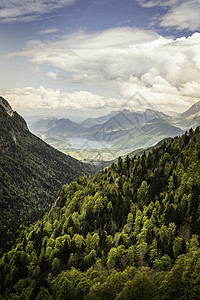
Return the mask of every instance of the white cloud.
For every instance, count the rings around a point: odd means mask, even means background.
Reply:
[[[23,109],[24,110],[51,109],[55,110],[64,109],[88,110],[109,109],[115,109],[121,106],[127,101],[114,98],[105,98],[101,96],[90,93],[86,91],[79,91],[71,93],[64,91],[56,90],[42,86],[37,89],[30,87],[21,88],[17,88],[13,90],[0,90],[0,94],[7,99],[12,107],[17,110]]]
[[[157,6],[172,6],[178,3],[179,2],[181,1],[179,0],[151,0],[153,1],[145,0],[137,0],[137,1],[140,5],[140,6],[149,8]]]
[[[95,0],[95,3],[99,5],[107,4],[107,3],[115,1],[113,0]]]
[[[173,27],[177,29],[178,30],[182,30],[186,29],[191,31],[200,29],[200,0],[163,0],[165,1],[158,0],[154,0],[150,1],[146,0],[137,0],[138,3],[143,7],[149,8],[158,6],[167,7],[169,11],[162,16],[156,17],[155,16],[154,21],[159,23],[160,26],[170,28],[168,27]]]
[[[48,13],[56,9],[62,8],[72,4],[76,1],[74,0],[47,0],[49,1],[43,0],[1,0],[0,7],[0,22],[8,22],[29,21],[37,19],[41,16],[40,15]]]
[[[195,33],[188,38],[184,37],[177,39],[165,38],[151,31],[146,31],[126,27],[111,29],[96,33],[90,34],[83,32],[78,32],[64,36],[57,40],[41,41],[31,41],[27,44],[26,49],[20,52],[9,54],[13,56],[19,55],[28,57],[30,61],[38,66],[43,64],[47,64],[56,68],[56,72],[50,69],[47,75],[54,80],[64,80],[68,83],[76,83],[88,85],[100,85],[115,89],[122,98],[132,101],[135,93],[140,92],[144,97],[147,106],[151,104],[157,108],[167,106],[173,103],[173,107],[181,105],[181,107],[187,108],[196,101],[196,97],[199,92],[200,76],[200,33]],[[107,99],[104,99],[102,105],[105,105]],[[93,107],[93,102],[91,98],[91,107]],[[83,107],[80,105],[76,104],[76,107]],[[61,69],[62,76],[59,74]],[[141,105],[145,106],[145,102]]]
[[[198,100],[194,95],[186,94],[184,88],[188,89],[184,85],[181,91],[172,86],[165,80],[159,76],[153,79],[152,73],[148,73],[143,76],[141,80],[137,79],[139,78],[132,77],[127,81],[121,83],[122,94],[129,99],[129,108],[132,108],[132,110],[139,110],[149,108],[164,112],[173,111],[181,113],[187,109]],[[154,82],[151,86],[146,86],[146,81],[150,81],[149,80]],[[195,91],[198,92],[195,86],[193,92]]]
[[[170,10],[167,14],[160,18],[160,25],[164,27],[174,27],[179,30],[189,29],[191,31],[200,29],[200,1],[198,0],[191,0],[189,1],[185,1],[174,7]]]
[[[57,29],[53,28],[49,29],[47,29],[41,30],[37,33],[42,35],[45,34],[49,34],[57,32]]]
[[[84,32],[79,32],[67,35],[58,40],[41,42],[40,40],[31,41],[27,44],[27,48],[23,52],[9,54],[11,56],[20,55],[29,57],[30,61],[36,64],[41,64],[46,63],[72,74],[70,80],[79,82],[98,83],[106,82],[111,80],[115,80],[119,77],[129,77],[132,72],[143,75],[143,69],[146,69],[146,66],[142,66],[141,55],[140,51],[146,52],[145,46],[152,47],[151,43],[155,43],[159,41],[160,37],[156,34],[152,32],[133,29],[127,27],[123,28],[117,28],[91,34],[88,34]],[[147,53],[143,56],[147,64],[151,63]]]
[[[47,75],[49,77],[56,80],[59,79],[58,71],[56,72],[48,72]]]

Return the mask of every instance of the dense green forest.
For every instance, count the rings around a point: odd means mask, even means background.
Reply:
[[[195,130],[191,130],[180,137],[176,137],[170,141],[152,150],[148,155],[144,153],[141,157],[118,159],[118,163],[114,163],[92,179],[88,180],[85,176],[63,187],[59,192],[56,203],[44,217],[21,231],[20,236],[12,250],[5,253],[0,260],[0,293],[2,299],[83,299],[87,300],[114,299],[199,299],[200,289],[200,248],[199,244],[200,220],[200,127]]]
[[[0,97],[0,229],[1,243],[0,248],[4,246],[4,241],[12,239],[12,235],[13,227],[27,220],[29,220],[48,211],[55,201],[57,193],[60,188],[64,183],[68,183],[85,174],[89,175],[94,173],[94,167],[90,165],[82,163],[73,158],[62,153],[50,146],[34,135],[28,129],[26,123],[22,117],[13,111],[6,100]]]

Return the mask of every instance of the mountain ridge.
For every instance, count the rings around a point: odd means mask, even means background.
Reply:
[[[25,121],[17,112],[11,111],[11,108],[6,100],[1,97],[0,108],[0,172],[0,203],[1,207],[0,220],[0,224],[9,225],[20,222],[30,216],[47,210],[53,203],[57,191],[66,181],[70,182],[81,176],[93,174],[96,170],[92,166],[78,161],[75,159],[60,152],[47,144],[29,131]]]
[[[200,101],[199,101],[194,104],[187,110],[183,113],[180,115],[185,118],[186,117],[191,117],[189,116],[194,115],[198,112],[200,112]]]
[[[150,109],[146,109],[146,111],[139,111],[135,112],[125,109],[119,112],[114,112],[114,116],[107,115],[100,117],[101,121],[106,119],[107,120],[99,125],[99,118],[93,119],[90,123],[91,127],[87,125],[86,128],[77,133],[70,132],[70,126],[66,132],[45,135],[41,137],[52,145],[59,149],[65,153],[68,153],[75,157],[88,161],[88,156],[94,158],[94,163],[98,164],[102,160],[106,161],[110,160],[110,152],[113,152],[114,158],[116,158],[120,155],[124,155],[133,149],[150,147],[164,138],[171,137],[182,134],[183,132],[192,128],[196,128],[200,123],[200,108],[198,102],[190,108],[187,113],[173,117],[166,114],[165,113]],[[94,141],[107,142],[111,143],[113,145],[109,149],[105,149],[101,151],[93,149],[89,149],[86,151],[82,151],[80,156],[79,150],[75,149],[67,138],[67,137],[84,138]],[[152,125],[154,122],[154,129],[151,133]],[[123,150],[120,152],[120,148],[123,143]],[[143,138],[143,133],[148,135]],[[142,127],[144,129],[144,133],[141,129]],[[133,136],[136,137],[134,142]],[[164,129],[164,121],[166,121]],[[146,128],[148,124],[150,128]],[[160,125],[158,121],[160,118]],[[60,138],[58,137],[60,133]],[[55,139],[57,138],[58,142]]]

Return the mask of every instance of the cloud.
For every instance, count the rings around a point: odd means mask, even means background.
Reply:
[[[152,70],[152,72],[145,74],[141,80],[134,77],[130,78],[129,81],[121,83],[122,94],[123,94],[125,98],[106,98],[100,95],[94,94],[87,91],[79,91],[71,93],[41,86],[36,89],[32,87],[18,88],[11,90],[0,89],[0,94],[9,101],[10,104],[13,109],[19,111],[29,111],[47,110],[62,111],[74,110],[83,112],[86,111],[104,111],[121,110],[125,108],[134,111],[144,110],[148,108],[169,113],[169,110],[179,112],[183,112],[200,99],[198,97],[200,90],[200,83],[187,83],[183,85],[180,91],[176,90],[169,83],[159,76],[153,77],[155,70]],[[145,83],[154,81],[152,87],[148,87]]]
[[[90,34],[83,32],[85,31],[78,32],[64,36],[59,39],[46,41],[35,40],[28,42],[25,50],[17,53],[11,53],[10,56],[14,56],[19,55],[28,57],[32,63],[39,65],[45,63],[65,71],[69,74],[66,79],[76,82],[86,82],[90,84],[101,83],[115,80],[120,77],[127,78],[134,72],[143,75],[143,69],[147,68],[141,64],[141,56],[140,51],[146,52],[146,45],[152,47],[151,44],[159,40],[159,36],[153,32],[134,29],[126,27],[124,28],[116,28]],[[146,58],[147,64],[151,63],[147,53],[145,54],[144,59]]]
[[[71,93],[64,91],[56,90],[49,88],[45,88],[44,86],[40,86],[38,89],[32,88],[34,87],[17,88],[13,90],[0,90],[1,95],[6,98],[14,109],[19,110],[21,109],[26,110],[49,109],[58,110],[62,109],[88,110],[111,109],[115,109],[121,106],[127,101],[114,98],[105,98],[99,95],[96,95],[86,91],[79,91]]]
[[[14,56],[18,55],[27,57],[31,62],[40,67],[44,64],[48,65],[49,69],[47,76],[55,80],[61,80],[67,83],[75,83],[89,85],[94,85],[112,88],[119,93],[119,98],[126,99],[132,101],[136,92],[140,92],[146,100],[143,106],[151,104],[163,109],[173,103],[173,107],[175,107],[175,102],[182,107],[188,107],[195,102],[199,92],[200,76],[200,33],[194,33],[192,36],[175,39],[163,37],[151,31],[140,30],[127,27],[111,29],[95,33],[78,32],[63,36],[60,39],[45,41],[36,40],[28,42],[26,49],[20,52],[10,54],[10,56]]]
[[[167,14],[160,18],[160,26],[167,27],[174,27],[179,30],[189,29],[191,31],[200,29],[200,2],[199,0],[193,1],[186,1],[174,7],[173,6],[171,10],[169,10]]]
[[[45,29],[38,32],[38,34],[42,35],[45,34],[49,34],[57,32],[57,29],[53,28],[51,29]]]
[[[13,22],[26,21],[30,21],[38,19],[41,15],[48,13],[56,9],[62,8],[72,4],[75,3],[75,0],[48,0],[50,1],[42,0],[1,0],[0,7],[0,22],[9,23]]]
[[[152,70],[148,73],[144,74],[140,80],[136,77],[132,77],[127,81],[121,83],[121,93],[125,98],[129,99],[128,104],[130,108],[134,108],[134,110],[139,110],[149,108],[167,113],[171,110],[179,113],[183,112],[187,109],[193,104],[199,100],[198,95],[200,88],[200,83],[195,82],[183,84],[180,88],[177,88],[172,85],[166,80],[160,76],[155,76],[155,70]],[[139,98],[138,95],[138,90],[139,92]]]
[[[163,0],[165,1],[157,0],[148,1],[146,0],[137,0],[137,1],[140,5],[140,6],[148,8],[159,6],[163,7],[167,7],[168,11],[163,15],[157,16],[159,17],[154,18],[155,23],[157,23],[162,27],[167,27],[165,28],[173,27],[178,30],[199,30],[200,26],[200,0],[188,0],[184,1],[180,0]]]
[[[151,69],[156,68],[161,76],[176,85],[190,81],[194,81],[199,78],[200,72],[200,33],[195,33],[191,36],[187,38],[183,37],[178,39],[173,39],[165,38],[153,32],[149,31],[139,30],[127,27],[106,30],[101,32],[90,34],[83,32],[78,32],[64,36],[59,39],[42,41],[38,40],[33,40],[28,42],[26,48],[22,51],[8,54],[10,57],[15,56],[23,56],[28,57],[31,62],[37,65],[47,64],[66,72],[66,80],[73,82],[79,82],[91,84],[100,84],[113,82],[117,82],[119,79],[126,80],[131,76],[140,77]],[[57,78],[60,74],[56,73]]]
[[[113,2],[115,0],[95,0],[95,4],[101,5],[106,4],[110,2]]]
[[[157,6],[172,6],[178,3],[180,1],[178,0],[151,0],[153,1],[145,0],[137,0],[137,1],[140,5],[140,6],[144,7],[149,8]]]

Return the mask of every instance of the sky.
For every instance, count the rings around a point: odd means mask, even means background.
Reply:
[[[62,115],[97,116],[125,108],[135,111],[150,108],[168,113],[173,112],[183,112],[200,99],[200,0],[150,0],[11,0],[0,0],[0,35],[1,39],[0,56],[0,95],[7,99],[13,108],[23,115]]]

